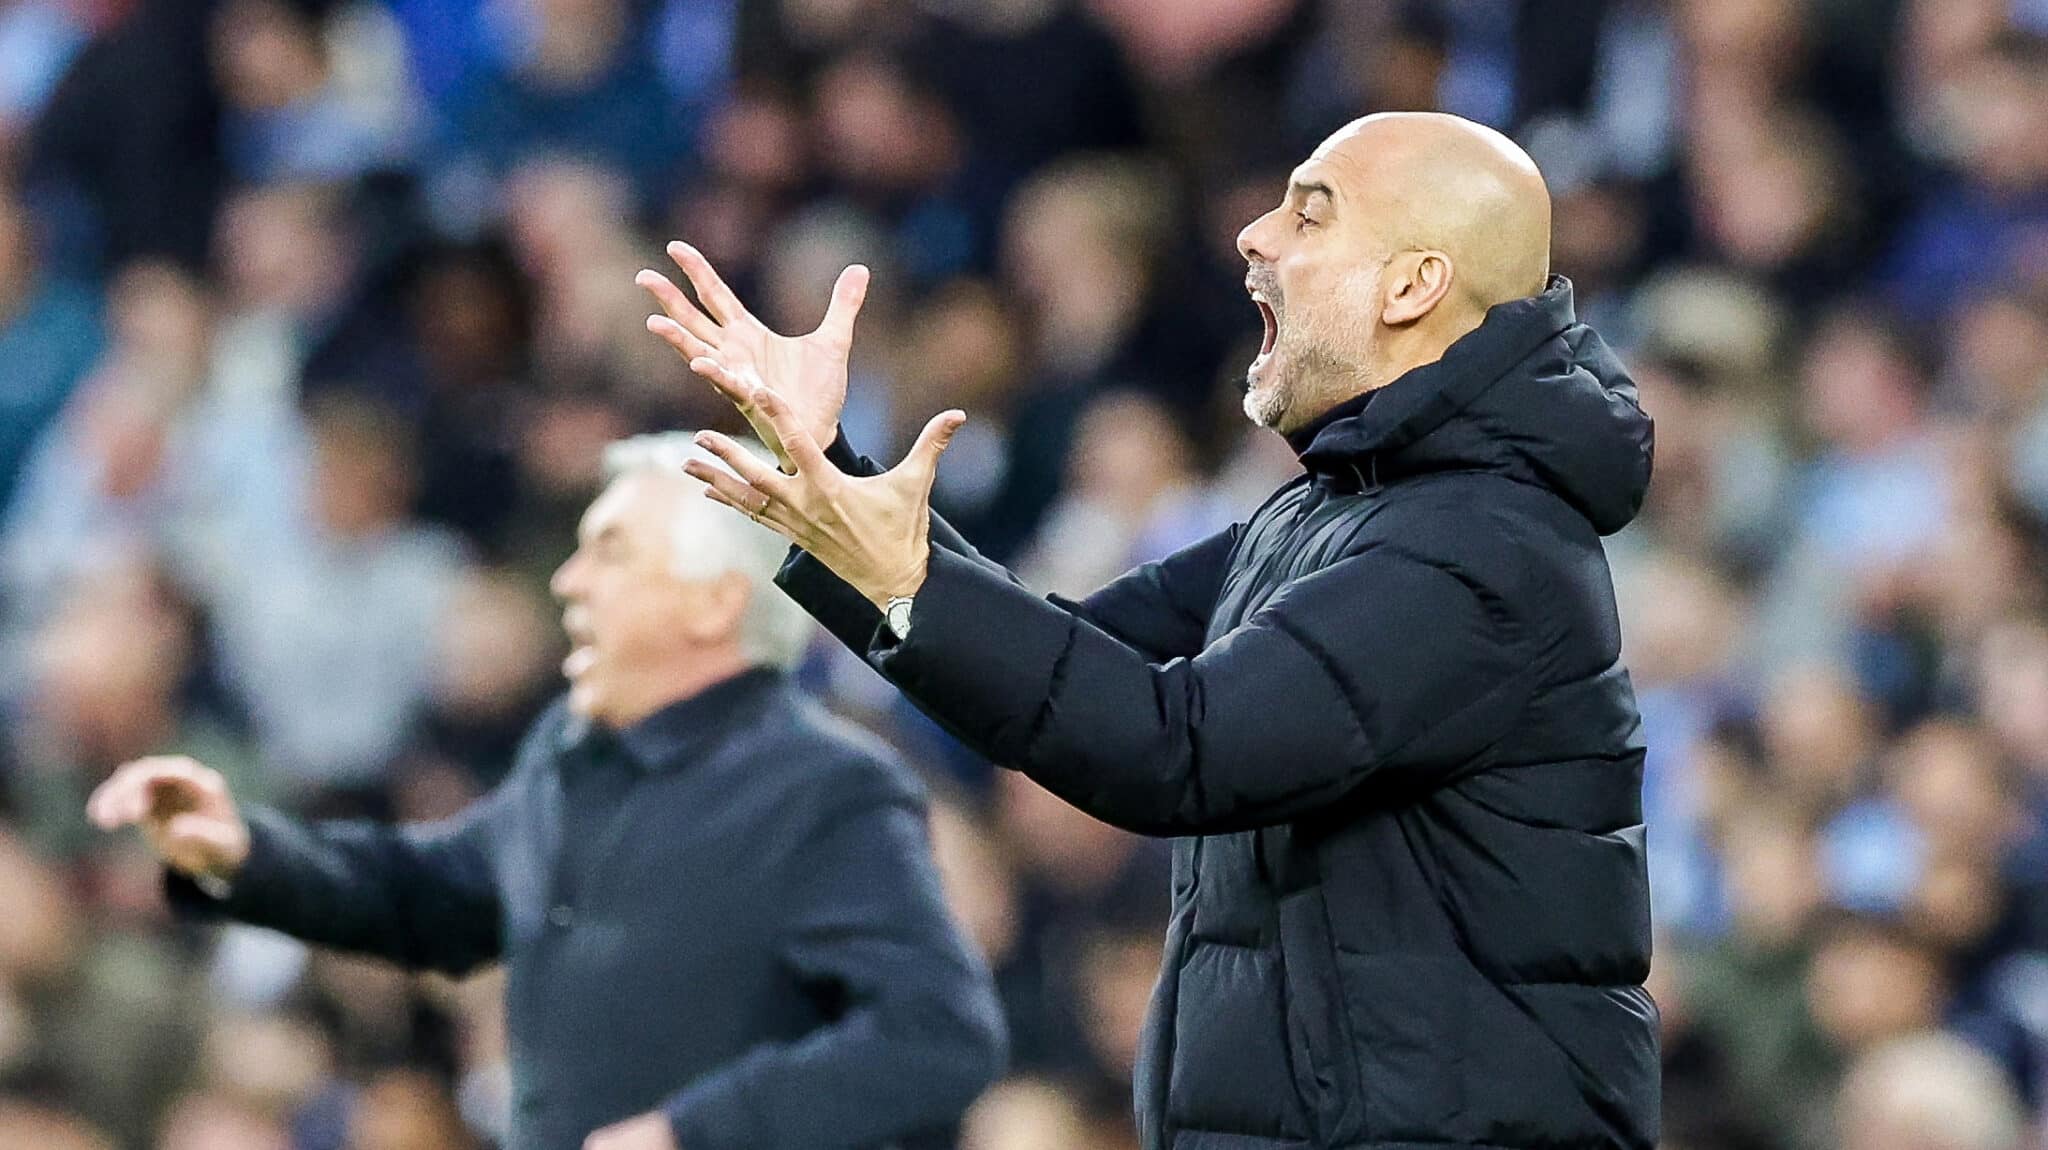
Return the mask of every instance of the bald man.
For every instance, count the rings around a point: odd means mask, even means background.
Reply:
[[[767,332],[692,248],[671,246],[705,310],[652,271],[640,277],[664,308],[648,324],[743,410],[784,462],[779,472],[716,436],[703,441],[734,470],[692,467],[712,493],[798,543],[779,580],[788,592],[967,743],[1110,824],[1176,839],[1172,922],[1135,1090],[1147,1150],[1654,1147],[1659,1133],[1656,1008],[1644,990],[1651,932],[1639,797],[1643,749],[1600,538],[1633,518],[1651,474],[1651,426],[1620,363],[1574,313],[1569,282],[1548,274],[1549,196],[1531,160],[1499,133],[1450,116],[1402,114],[1361,119],[1333,136],[1293,173],[1281,204],[1248,226],[1238,241],[1266,339],[1249,372],[1246,413],[1289,439],[1305,469],[1245,522],[1075,602],[1035,597],[927,512],[936,461],[963,414],[935,417],[903,463],[886,473],[851,452],[836,431],[864,269],[848,269],[821,328],[797,340]]]

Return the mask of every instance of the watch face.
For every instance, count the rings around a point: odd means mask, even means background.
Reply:
[[[910,622],[912,604],[907,601],[899,601],[889,605],[887,613],[887,621],[890,628],[900,638],[906,637]]]

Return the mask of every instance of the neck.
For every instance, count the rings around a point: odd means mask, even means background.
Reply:
[[[1392,329],[1384,336],[1382,361],[1375,365],[1374,377],[1383,386],[1420,367],[1438,362],[1454,344],[1481,325],[1485,313],[1462,308],[1453,311],[1448,307],[1407,327]]]
[[[657,674],[650,674],[624,691],[629,697],[616,700],[608,709],[603,722],[616,729],[624,729],[667,707],[693,697],[754,667],[735,647],[710,654],[694,653],[690,661]]]
[[[1484,314],[1473,315],[1460,312],[1431,318],[1406,327],[1387,330],[1378,342],[1371,362],[1343,371],[1341,385],[1332,380],[1332,390],[1339,392],[1317,407],[1316,414],[1291,427],[1276,427],[1298,452],[1305,450],[1316,432],[1333,420],[1363,410],[1367,397],[1417,369],[1440,361],[1452,345],[1479,326]]]

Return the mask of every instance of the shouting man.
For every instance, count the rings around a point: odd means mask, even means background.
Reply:
[[[1640,809],[1642,743],[1600,537],[1632,519],[1651,476],[1651,429],[1621,364],[1575,315],[1569,283],[1548,273],[1550,197],[1529,157],[1499,133],[1448,115],[1393,113],[1349,124],[1296,169],[1279,205],[1244,229],[1238,242],[1267,337],[1249,372],[1246,413],[1293,444],[1305,469],[1245,522],[1073,602],[1035,598],[927,513],[936,461],[963,414],[938,415],[900,466],[883,474],[837,439],[848,348],[867,273],[849,268],[822,328],[801,340],[774,336],[748,315],[693,248],[673,247],[705,310],[651,271],[639,277],[664,309],[648,323],[735,403],[778,451],[780,472],[716,436],[701,437],[737,474],[696,465],[712,493],[796,542],[781,585],[929,713],[982,752],[1111,824],[1176,839],[1172,920],[1136,1089],[1147,1150],[1654,1147],[1658,1138],[1659,1064],[1655,1007],[1644,990],[1651,930]]]

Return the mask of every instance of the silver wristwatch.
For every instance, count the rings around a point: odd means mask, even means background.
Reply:
[[[201,871],[189,874],[191,881],[205,896],[215,901],[226,901],[231,897],[233,888],[230,880],[212,872]]]
[[[887,601],[884,611],[886,625],[899,641],[907,640],[912,622],[913,598],[908,596],[895,596]]]

